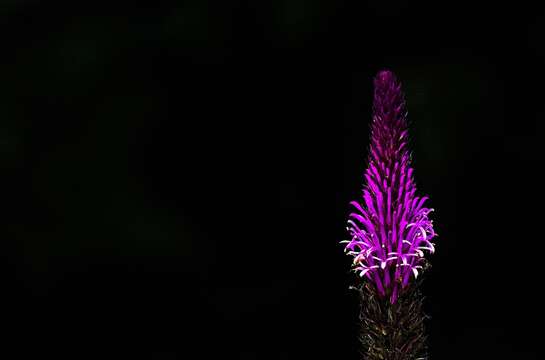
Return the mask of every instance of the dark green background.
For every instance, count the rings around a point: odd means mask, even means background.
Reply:
[[[540,343],[543,234],[541,230],[544,195],[541,174],[544,158],[544,7],[539,5],[417,1],[392,2],[283,0],[271,1],[176,1],[116,3],[13,0],[0,3],[0,155],[1,207],[5,212],[0,227],[3,309],[1,350],[10,360],[50,355],[55,358],[178,359],[358,359],[356,298],[347,288],[355,279],[341,245],[349,203],[359,195],[367,151],[373,75],[383,67],[394,70],[403,83],[407,98],[417,180],[421,192],[430,195],[439,236],[426,286],[429,337],[433,359],[536,359]]]

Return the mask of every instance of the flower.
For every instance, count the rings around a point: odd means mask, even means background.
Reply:
[[[433,222],[427,217],[433,209],[428,208],[423,205],[428,198],[417,196],[408,144],[408,133],[407,116],[404,99],[400,84],[393,73],[389,71],[380,71],[374,79],[374,91],[373,114],[368,165],[364,175],[365,179],[362,200],[350,202],[356,210],[349,217],[347,229],[352,239],[343,241],[347,253],[354,257],[353,268],[358,274],[374,284],[379,295],[390,298],[391,303],[395,303],[400,290],[407,287],[412,277],[417,278],[425,263],[425,252],[433,253],[435,249],[432,240],[436,235],[433,228]]]

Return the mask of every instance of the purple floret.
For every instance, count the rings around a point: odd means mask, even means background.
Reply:
[[[347,243],[345,250],[354,257],[354,270],[375,284],[380,296],[389,297],[392,303],[396,302],[400,289],[407,287],[412,276],[417,277],[424,263],[424,252],[434,253],[435,248],[431,241],[436,235],[428,215],[433,210],[424,206],[427,196],[417,197],[408,145],[408,129],[404,99],[401,86],[391,71],[380,71],[373,82],[375,87],[371,131],[371,139],[368,166],[365,172],[365,183],[361,200],[350,202],[356,210],[349,215],[348,228],[351,238]]]

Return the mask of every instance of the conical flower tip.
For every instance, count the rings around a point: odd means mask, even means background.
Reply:
[[[391,303],[396,302],[399,292],[406,288],[413,277],[417,278],[425,263],[424,252],[433,253],[435,249],[432,240],[436,235],[432,223],[428,216],[432,210],[424,206],[427,197],[416,196],[416,190],[407,142],[408,138],[405,104],[401,86],[392,72],[384,70],[378,73],[374,81],[375,85],[368,166],[365,172],[362,198],[351,203],[354,207],[354,212],[349,215],[348,228],[351,238],[345,241],[348,254],[354,257],[353,269],[362,277],[373,283],[381,296],[390,298]]]
[[[382,70],[377,73],[377,74],[375,78],[375,86],[381,87],[381,84],[395,84],[397,80],[396,80],[394,73],[388,70]]]

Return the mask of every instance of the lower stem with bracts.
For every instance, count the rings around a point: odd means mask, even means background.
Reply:
[[[367,360],[428,360],[424,322],[427,317],[423,312],[423,297],[419,289],[420,280],[411,284],[400,292],[399,297],[396,302],[392,304],[387,297],[380,296],[375,287],[370,282],[364,282],[359,288],[351,287],[358,292],[360,299],[360,314],[359,318],[361,326],[360,335],[360,340],[362,347],[362,359]]]

